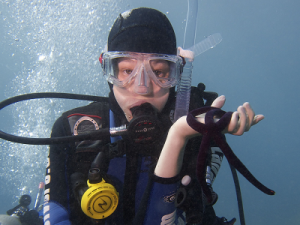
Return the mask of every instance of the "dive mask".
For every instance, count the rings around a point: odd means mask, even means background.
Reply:
[[[183,68],[183,60],[180,56],[174,55],[159,54],[147,53],[125,52],[106,52],[101,55],[99,60],[102,65],[103,70],[108,82],[119,87],[124,87],[129,84],[134,80],[135,84],[135,92],[139,94],[148,94],[147,90],[150,84],[150,80],[154,81],[157,85],[163,88],[170,88],[175,86],[179,82],[181,73]]]

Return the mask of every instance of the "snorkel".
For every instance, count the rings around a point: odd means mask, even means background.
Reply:
[[[208,37],[196,44],[195,43],[197,18],[198,6],[198,0],[188,0],[188,6],[187,21],[185,30],[184,39],[183,50],[180,46],[178,49],[179,55],[185,58],[186,63],[183,69],[183,72],[181,76],[181,80],[177,88],[177,92],[176,103],[175,109],[174,122],[181,117],[188,114],[189,108],[191,87],[192,73],[193,65],[193,61],[195,57],[216,46],[222,41],[222,37],[220,33],[216,33],[208,36]]]
[[[193,61],[187,60],[185,65],[183,71],[180,84],[178,85],[175,110],[174,118],[174,122],[179,118],[187,114],[189,107],[190,100],[191,82],[193,65]],[[185,30],[183,48],[186,49],[191,48],[195,43],[196,29],[198,9],[198,0],[188,0],[188,8],[186,25]]]

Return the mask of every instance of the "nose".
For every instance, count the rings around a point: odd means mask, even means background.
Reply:
[[[150,93],[151,93],[150,80],[150,79],[144,67],[144,65],[143,64],[137,74],[136,78],[135,79],[135,92],[140,95],[146,95]]]

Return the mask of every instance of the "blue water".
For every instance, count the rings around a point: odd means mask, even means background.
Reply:
[[[227,135],[228,142],[239,158],[260,181],[277,192],[275,196],[267,196],[256,189],[240,175],[246,220],[247,224],[265,225],[300,224],[300,217],[298,211],[300,207],[300,196],[296,193],[300,183],[298,177],[300,152],[298,151],[300,134],[297,117],[299,110],[299,77],[300,65],[297,61],[300,57],[299,41],[300,37],[300,16],[298,11],[300,4],[297,0],[231,1],[199,1],[199,10],[196,43],[209,35],[218,32],[222,34],[223,40],[217,47],[197,57],[194,64],[192,85],[204,82],[208,91],[215,91],[226,96],[227,100],[223,110],[232,111],[248,100],[256,112],[265,115],[265,119],[241,137]],[[130,8],[145,6],[156,8],[167,14],[173,25],[178,39],[178,46],[182,45],[187,7],[187,1],[172,0],[156,1],[137,0],[131,1],[120,0],[50,1],[9,1],[2,0],[0,6],[0,53],[1,83],[0,100],[24,93],[48,91],[78,93],[107,96],[108,88],[101,74],[101,69],[97,60],[104,47],[109,28],[118,13]],[[19,145],[0,140],[0,214],[16,204],[21,194],[31,194],[33,198],[37,192],[38,183],[43,180],[44,170],[48,149],[44,146]],[[0,112],[0,129],[8,132],[25,136],[40,137],[49,137],[51,130],[51,125],[63,111],[86,103],[61,100],[35,100],[29,102],[19,103]],[[218,215],[229,218],[238,216],[238,212],[233,182],[227,162],[225,159],[213,187],[220,196],[215,208]]]

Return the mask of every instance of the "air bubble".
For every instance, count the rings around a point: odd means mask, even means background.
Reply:
[[[45,55],[40,55],[38,61],[43,61],[47,58],[46,57]]]
[[[118,6],[119,1],[109,0],[110,8],[107,1],[87,0],[83,2],[70,0],[58,1],[41,0],[37,1],[11,1],[3,20],[5,40],[10,40],[7,44],[17,49],[16,53],[11,53],[12,58],[20,52],[26,57],[26,63],[19,63],[22,69],[15,74],[15,78],[7,88],[6,93],[8,97],[29,93],[40,92],[63,92],[107,96],[109,89],[102,75],[95,78],[95,74],[99,74],[99,66],[95,59],[101,52],[100,46],[105,46],[109,29],[120,12],[125,11]],[[6,147],[2,142],[0,148],[1,155],[4,159],[1,163],[3,170],[0,174],[3,182],[0,183],[0,188],[10,196],[15,196],[11,203],[16,203],[18,197],[26,192],[29,193],[36,190],[35,184],[44,179],[44,171],[48,150],[48,146],[31,146],[5,142]],[[33,137],[49,137],[53,123],[65,111],[71,107],[76,107],[78,103],[55,99],[52,101],[40,99],[17,103],[11,113],[13,119],[12,134]],[[81,105],[87,103],[82,101]]]

